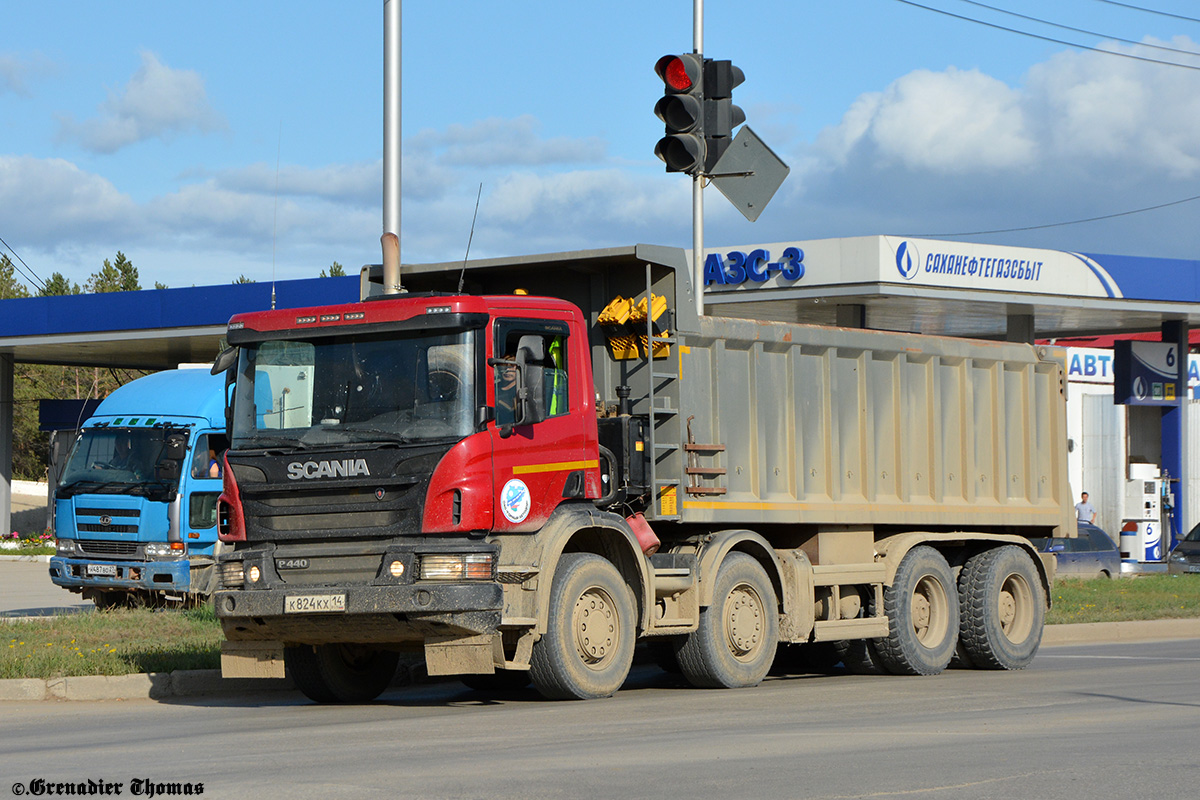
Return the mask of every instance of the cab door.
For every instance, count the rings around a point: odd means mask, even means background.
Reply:
[[[595,415],[586,365],[586,337],[565,313],[561,319],[500,318],[494,321],[489,354],[493,368],[487,396],[494,413],[488,428],[493,441],[493,463],[495,502],[494,531],[529,532],[540,530],[556,507],[565,500],[599,496],[599,466],[596,457]],[[526,418],[533,417],[536,421],[520,424],[522,401],[526,408]]]

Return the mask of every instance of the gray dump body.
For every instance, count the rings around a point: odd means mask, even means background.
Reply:
[[[1030,534],[1072,529],[1066,476],[1064,382],[1058,351],[1024,345],[861,330],[704,317],[698,335],[684,334],[668,359],[655,359],[654,372],[679,376],[654,378],[658,497],[653,514],[663,517],[663,493],[670,512],[671,480],[678,481],[678,518],[684,523],[862,525],[935,530],[959,529]],[[643,376],[643,402],[634,410],[645,412],[648,399]]]

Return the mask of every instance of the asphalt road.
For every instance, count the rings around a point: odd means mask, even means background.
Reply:
[[[1015,674],[955,670],[930,678],[844,676],[772,678],[756,689],[712,692],[683,688],[654,667],[638,667],[624,690],[611,699],[580,703],[542,701],[532,689],[489,697],[452,682],[391,691],[376,704],[354,707],[314,706],[293,692],[261,697],[179,702],[5,703],[0,791],[29,790],[31,782],[121,782],[128,797],[134,780],[202,784],[207,798],[297,798],[670,798],[1009,798],[1062,800],[1129,797],[1194,798],[1200,777],[1196,740],[1200,707],[1200,639],[1171,642],[1050,648],[1029,669]]]
[[[37,561],[0,560],[0,617],[32,617],[75,612],[93,608],[94,604],[82,600],[81,596],[53,584],[49,576],[47,562]]]

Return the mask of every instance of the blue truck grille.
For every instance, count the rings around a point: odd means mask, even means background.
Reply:
[[[77,523],[76,527],[79,532],[101,532],[124,533],[137,533],[138,529],[137,525],[104,525],[92,523]]]
[[[136,508],[77,507],[75,512],[76,522],[76,530],[80,532],[111,533],[139,533],[140,509]],[[116,519],[120,519],[122,524],[113,524]]]
[[[138,542],[122,542],[91,540],[76,540],[76,547],[84,554],[102,556],[132,556],[137,554]]]

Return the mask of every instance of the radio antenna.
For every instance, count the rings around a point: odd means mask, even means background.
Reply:
[[[482,189],[482,183],[481,181],[477,194],[477,199],[474,211],[471,228],[463,264],[457,288],[457,292],[462,294],[465,276],[465,271],[473,236],[480,200]]]
[[[276,277],[276,247],[279,186],[280,164],[282,129],[282,120],[280,121],[277,145],[277,168],[275,186],[272,250],[272,271],[271,294],[271,310],[275,310],[276,306],[276,295],[275,291]]]

